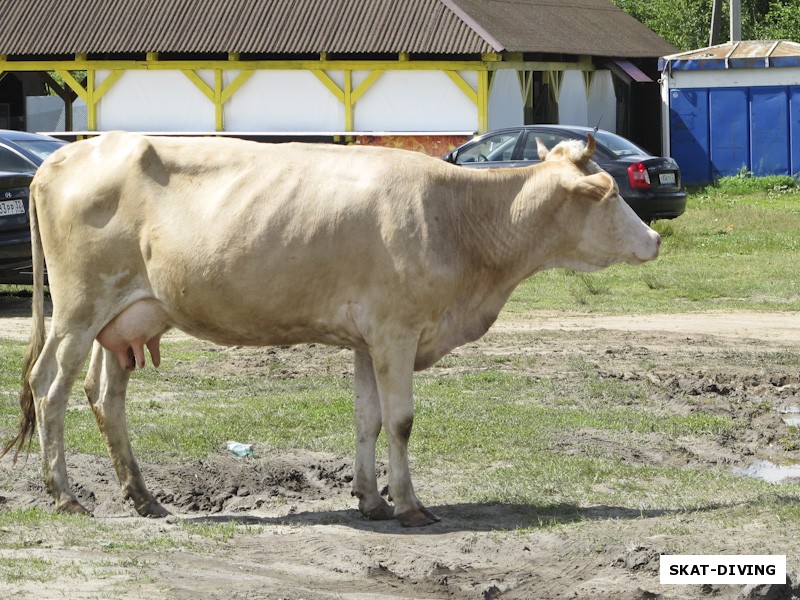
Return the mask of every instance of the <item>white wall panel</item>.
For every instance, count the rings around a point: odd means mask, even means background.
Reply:
[[[558,100],[559,124],[585,126],[589,124],[587,94],[584,77],[582,72],[577,70],[568,70],[564,72]]]
[[[97,112],[97,126],[99,130],[160,131],[213,131],[215,127],[215,111],[213,103],[180,71],[153,71],[144,70],[125,72],[100,100]],[[100,84],[108,75],[109,71],[98,71],[96,85]],[[203,80],[208,80],[209,73],[202,73]]]
[[[670,88],[705,88],[728,87],[746,87],[784,85],[800,85],[800,68],[758,68],[759,69],[691,70],[693,71],[673,70],[668,78],[668,84]]]
[[[478,129],[477,107],[445,73],[437,71],[387,71],[368,89],[355,106],[354,115],[354,126],[357,131],[474,131]]]
[[[593,75],[589,93],[588,110],[588,124],[591,126],[599,126],[600,129],[604,129],[612,132],[616,132],[616,111],[617,105],[615,92],[612,75],[609,70],[598,70]]]
[[[489,130],[507,127],[524,126],[524,105],[517,71],[512,69],[502,69],[495,72],[489,100],[488,113],[488,126]]]
[[[342,131],[344,127],[344,106],[322,83],[313,73],[306,71],[261,71],[253,74],[224,106],[225,131],[272,131],[279,132],[302,131]],[[225,85],[229,84],[239,72],[225,72],[223,78]]]

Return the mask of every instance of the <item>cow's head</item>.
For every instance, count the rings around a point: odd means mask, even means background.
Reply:
[[[539,156],[545,162],[559,162],[561,183],[569,197],[561,211],[562,227],[570,241],[569,247],[547,266],[568,268],[580,271],[595,271],[620,262],[638,264],[655,259],[658,255],[660,244],[660,236],[642,221],[619,194],[619,189],[614,179],[591,160],[595,150],[595,139],[590,133],[587,144],[577,141],[561,142],[550,151],[537,139]]]

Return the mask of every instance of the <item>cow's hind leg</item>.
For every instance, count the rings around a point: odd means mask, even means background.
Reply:
[[[353,483],[353,495],[359,498],[359,511],[369,519],[380,520],[395,518],[393,508],[378,493],[375,467],[376,441],[381,429],[381,409],[378,391],[370,355],[364,350],[355,350],[355,423],[357,442]]]
[[[374,373],[379,393],[383,428],[387,437],[389,453],[389,491],[395,505],[394,516],[403,526],[423,526],[441,520],[427,508],[416,498],[411,479],[408,460],[408,444],[411,433],[414,413],[413,398],[413,369],[416,352],[416,340],[403,340],[401,336],[391,336],[378,348],[371,351]]]
[[[111,459],[121,486],[124,497],[132,500],[136,510],[141,516],[162,517],[170,514],[152,495],[147,488],[131,447],[128,430],[125,406],[126,391],[131,372],[122,367],[114,354],[104,349],[96,341],[94,345],[90,365],[84,384],[84,388],[100,429],[106,441]]]
[[[57,512],[88,513],[71,491],[69,486],[65,461],[64,438],[65,416],[70,392],[88,353],[91,343],[91,338],[69,335],[62,337],[51,332],[40,354],[31,370],[29,381],[35,409],[41,447],[42,471],[46,487],[55,500]]]

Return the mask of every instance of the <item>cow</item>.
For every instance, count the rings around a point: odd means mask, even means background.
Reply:
[[[360,512],[369,519],[395,519],[404,526],[425,526],[439,519],[417,499],[410,476],[407,449],[413,421],[412,376],[460,345],[480,338],[492,325],[516,285],[534,273],[554,267],[591,272],[619,262],[638,264],[657,258],[661,239],[621,199],[615,181],[591,160],[595,141],[563,143],[550,150],[541,145],[542,164],[518,169],[468,170],[419,153],[385,148],[292,143],[271,145],[232,139],[159,137],[114,132],[68,145],[51,155],[34,175],[30,197],[34,282],[31,340],[25,358],[19,430],[2,451],[20,453],[38,425],[44,480],[59,512],[86,513],[69,487],[64,453],[64,427],[68,395],[87,357],[91,356],[84,387],[124,494],[142,517],[169,514],[147,489],[131,447],[125,413],[126,388],[133,369],[144,366],[146,346],[156,367],[160,362],[159,339],[170,327],[222,345],[286,345],[314,342],[353,349],[356,442],[352,488]],[[383,428],[389,448],[389,503],[378,492],[375,465],[376,439]],[[45,340],[43,296],[45,260],[52,303],[52,320]]]

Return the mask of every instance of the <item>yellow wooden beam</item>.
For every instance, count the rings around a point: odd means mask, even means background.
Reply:
[[[87,89],[76,79],[70,71],[66,70],[56,69],[55,71],[70,88],[88,105],[89,101]],[[9,70],[6,64],[4,70]]]
[[[119,79],[125,72],[121,70],[115,70],[110,72],[108,76],[103,81],[94,91],[94,101],[98,102],[102,97]]]
[[[353,108],[354,102],[352,97],[353,93],[352,84],[352,71],[347,70],[344,74],[345,77],[343,94],[344,96],[345,120],[345,131],[353,131],[354,127],[354,113]]]
[[[63,86],[50,75],[49,72],[43,72],[39,75],[45,82],[60,98],[66,102],[71,102],[75,99],[70,96],[70,89]]]
[[[345,93],[330,77],[325,71],[318,69],[312,69],[312,72],[329,91],[331,91],[340,102],[345,103]]]
[[[212,102],[216,102],[215,90],[210,87],[194,70],[188,69],[182,69],[183,74],[192,81],[199,90]]]
[[[88,70],[87,73],[86,83],[87,103],[87,121],[88,129],[93,131],[97,129],[97,100],[95,97],[95,88],[96,72],[93,70]]]
[[[361,71],[389,70],[460,71],[473,71],[509,69],[536,71],[557,71],[570,70],[593,71],[596,67],[589,61],[583,60],[568,62],[534,61],[515,62],[504,60],[497,61],[389,60],[272,60],[108,60],[82,60],[51,61],[9,60],[0,55],[0,69],[8,71],[56,71],[60,70],[79,71],[92,69],[97,70],[188,70],[194,71],[219,69],[228,70],[307,70],[340,71],[352,70]]]
[[[477,94],[478,98],[477,104],[478,114],[478,127],[479,133],[484,133],[488,131],[488,115],[489,93],[489,71],[480,71],[478,74],[478,90]]]
[[[351,95],[351,101],[354,105],[363,95],[380,77],[385,72],[381,70],[377,70],[369,73],[365,79],[353,91]]]
[[[557,103],[560,95],[560,91],[563,75],[564,74],[560,72],[552,71],[547,73],[549,85],[551,93],[551,99]]]
[[[232,97],[235,92],[239,90],[246,81],[253,75],[254,71],[241,71],[231,83],[222,90],[221,97],[221,103],[224,104]]]
[[[445,72],[448,76],[476,106],[479,104],[479,95],[465,79],[456,71],[451,71],[449,70]]]
[[[216,131],[224,131],[224,112],[222,99],[223,87],[223,72],[220,68],[214,71],[214,94],[215,116],[215,127]]]

